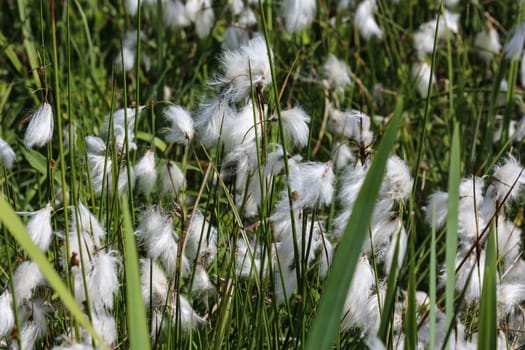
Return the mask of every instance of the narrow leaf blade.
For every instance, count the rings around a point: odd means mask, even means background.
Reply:
[[[138,257],[133,230],[127,197],[123,195],[122,202],[121,200],[124,224],[124,243],[125,257],[124,261],[126,274],[127,308],[129,344],[131,349],[138,349],[149,350],[151,347],[149,339],[146,315],[146,311],[142,297],[142,291],[140,281],[140,273],[138,261]]]
[[[313,323],[306,345],[307,350],[329,349],[333,344],[339,325],[347,292],[353,277],[356,266],[361,253],[362,246],[368,233],[368,229],[372,214],[381,185],[388,158],[395,142],[403,106],[403,101],[401,97],[397,100],[395,112],[392,119],[384,134],[364,182],[353,209],[327,278],[325,289],[322,295],[318,311]]]

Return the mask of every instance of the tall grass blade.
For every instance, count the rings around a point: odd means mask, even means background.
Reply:
[[[0,196],[0,221],[6,226],[8,230],[18,243],[26,252],[31,260],[36,263],[50,285],[80,325],[86,329],[100,347],[104,349],[110,349],[96,332],[86,316],[77,304],[74,298],[68,290],[67,286],[63,282],[46,257],[39,248],[32,240],[23,223],[4,197]]]
[[[478,349],[480,350],[497,348],[497,331],[496,290],[497,281],[496,262],[496,244],[494,230],[491,230],[488,238],[486,254],[485,270],[483,280],[482,292],[480,302],[480,310],[478,324],[479,333],[478,334]]]
[[[431,349],[435,348],[436,338],[436,324],[437,302],[437,260],[436,231],[436,208],[434,205],[432,208],[431,240],[430,259],[429,267],[430,269],[429,294],[429,328],[430,332],[429,337],[430,338],[429,343]]]
[[[405,349],[414,349],[417,345],[417,316],[416,293],[416,274],[417,272],[415,258],[415,251],[413,233],[409,243],[409,252],[408,250],[409,258],[408,284],[407,307],[407,311],[405,317],[405,332],[406,336],[405,345]]]
[[[457,238],[458,220],[459,192],[460,174],[460,146],[459,123],[455,122],[454,126],[451,149],[448,186],[448,201],[446,229],[446,281],[445,300],[447,329],[451,328],[454,317],[455,275],[455,265],[457,250],[458,236]]]
[[[361,253],[362,246],[368,233],[368,229],[377,196],[380,189],[387,161],[395,141],[403,107],[403,99],[399,96],[393,117],[382,139],[364,182],[362,189],[359,193],[354,207],[327,278],[326,287],[321,297],[318,313],[314,320],[305,348],[309,350],[328,349],[332,346],[337,332],[347,291],[354,275],[354,271]]]
[[[384,302],[384,306],[382,311],[380,325],[378,332],[378,338],[384,343],[388,343],[388,335],[390,331],[392,331],[391,323],[395,303],[395,299],[397,288],[398,270],[397,265],[399,250],[399,239],[397,239],[396,246],[389,273],[387,279],[387,289]],[[407,339],[409,346],[411,340]]]
[[[129,205],[126,196],[123,196],[121,203],[124,223],[124,262],[126,274],[125,280],[127,295],[127,310],[128,326],[129,344],[131,349],[136,349],[147,350],[151,348],[146,319],[146,310],[143,302],[137,251],[135,243],[135,239],[129,209]]]

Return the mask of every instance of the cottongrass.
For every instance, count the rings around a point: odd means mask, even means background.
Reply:
[[[489,23],[488,28],[478,33],[475,38],[474,46],[478,50],[478,54],[485,62],[490,63],[494,57],[496,55],[500,53],[502,46],[500,42],[499,35],[496,29]]]
[[[165,138],[167,142],[173,143],[186,144],[191,141],[194,135],[193,119],[191,117],[189,112],[180,106],[169,105],[164,112],[164,116],[171,125],[165,132]]]
[[[306,29],[309,24],[312,23],[316,13],[316,2],[312,0],[285,0],[283,4],[284,8],[286,27],[287,31],[291,33],[299,31]]]
[[[362,37],[367,41],[375,37],[380,41],[383,37],[383,33],[377,22],[374,17],[374,12],[377,8],[376,0],[363,0],[358,6],[356,12],[354,22]]]
[[[4,140],[0,137],[0,165],[1,165],[8,169],[12,168],[13,164],[16,159],[16,155],[14,151],[10,145]]]
[[[51,105],[44,101],[39,107],[30,117],[30,121],[25,133],[23,142],[26,148],[41,147],[47,144],[52,139],[54,126],[53,114]]]
[[[153,149],[149,149],[137,163],[135,166],[134,171],[136,175],[137,187],[138,193],[143,193],[146,197],[150,194],[156,182],[157,178],[156,166],[155,159],[155,154]]]
[[[121,265],[126,253],[120,251],[120,206],[128,194],[133,211],[135,236],[140,260],[140,284],[143,302],[148,311],[149,333],[152,341],[169,340],[181,330],[183,341],[217,341],[205,338],[210,334],[220,339],[217,328],[239,330],[237,310],[252,307],[263,314],[269,304],[280,323],[292,308],[300,311],[316,305],[323,279],[330,272],[332,259],[344,232],[374,158],[374,146],[390,117],[388,103],[393,88],[388,80],[375,76],[372,83],[350,71],[349,64],[361,73],[360,63],[341,49],[338,57],[351,57],[347,63],[331,53],[323,64],[312,59],[312,66],[291,71],[289,86],[300,87],[308,74],[324,79],[323,84],[313,84],[325,93],[325,111],[322,121],[314,104],[320,102],[297,93],[289,101],[267,98],[265,89],[274,81],[269,64],[274,52],[255,28],[259,16],[255,1],[229,1],[225,10],[232,14],[225,22],[209,0],[145,1],[140,10],[136,1],[126,1],[127,12],[132,16],[158,4],[163,12],[163,21],[182,42],[193,35],[213,42],[224,31],[226,51],[218,55],[220,70],[212,73],[204,95],[196,94],[197,106],[192,105],[193,93],[181,99],[184,107],[169,101],[161,113],[163,126],[154,136],[141,114],[145,107],[116,109],[100,127],[88,125],[91,136],[73,128],[69,146],[84,146],[88,154],[66,165],[72,168],[61,196],[68,199],[35,204],[41,193],[24,202],[32,211],[26,227],[32,239],[70,280],[77,303],[82,306],[96,330],[111,347],[128,346],[121,317],[125,312],[120,292],[126,277]],[[347,293],[341,320],[342,340],[348,334],[372,348],[403,348],[407,338],[404,315],[409,308],[404,288],[405,260],[413,234],[424,236],[431,226],[441,231],[447,221],[449,194],[440,190],[421,198],[435,189],[414,186],[412,147],[397,146],[388,159],[366,239],[360,253],[355,274]],[[477,319],[483,291],[487,240],[491,227],[497,236],[497,316],[499,345],[522,342],[525,294],[525,263],[522,256],[519,208],[525,182],[521,162],[509,153],[492,168],[489,176],[464,178],[459,185],[458,232],[455,283],[459,309],[450,338],[455,348],[473,348],[479,332],[467,322]],[[58,314],[58,302],[54,299],[38,266],[29,260],[16,261],[11,286],[0,293],[0,345],[19,346],[11,337],[19,333],[23,348],[31,348],[53,328],[64,332],[45,337],[63,343],[54,349],[84,349],[93,341],[85,328],[77,335],[67,326],[49,326],[47,321]],[[415,56],[398,72],[411,73],[412,88],[424,99],[437,83],[428,55],[445,48],[444,42],[475,32],[474,49],[484,62],[498,62],[501,49],[498,31],[492,26],[462,33],[458,2],[450,0],[437,18],[424,22],[399,43],[412,47]],[[338,2],[341,12],[353,6],[353,24],[361,37],[375,45],[390,45],[389,16],[372,0]],[[289,33],[307,30],[311,25],[326,29],[320,19],[326,10],[314,1],[283,1],[283,13],[274,14]],[[431,306],[427,291],[416,290],[417,347],[429,348],[432,330],[439,348],[447,335],[446,313],[437,309],[435,329],[431,329],[428,311]],[[22,142],[27,148],[42,147],[53,140],[53,108],[45,101],[32,116]],[[146,65],[143,78],[149,78],[145,52],[137,53],[139,39],[148,49],[150,28],[140,32],[131,30],[125,34],[121,51],[114,58],[115,67],[131,76],[138,53]],[[509,60],[518,60],[524,51],[521,24],[508,37],[503,52]],[[18,150],[0,139],[0,164],[9,175],[21,170],[15,162]],[[396,287],[389,321],[390,337],[385,343],[378,335],[389,289]],[[525,133],[523,118],[510,121],[509,134],[514,152]],[[319,123],[327,126],[318,152],[307,148]],[[2,183],[7,199],[19,190],[8,177]],[[356,86],[361,97],[372,91],[376,97],[356,108]],[[395,271],[402,281],[394,286],[388,276]],[[411,122],[406,124],[403,134],[410,144]],[[426,224],[407,219],[424,213]],[[234,297],[221,294],[230,283]],[[277,127],[283,127],[284,140],[277,140]],[[20,329],[15,329],[14,309],[18,312]],[[447,277],[441,266],[440,289]],[[430,187],[440,175],[431,171]],[[277,64],[286,57],[278,47]],[[347,11],[341,15],[343,23],[350,22]],[[276,102],[283,105],[277,118]],[[307,37],[286,35],[307,42]],[[56,156],[52,143],[48,156]],[[54,187],[54,170],[48,170]],[[209,178],[200,180],[200,169]],[[503,131],[493,136],[502,141]]]

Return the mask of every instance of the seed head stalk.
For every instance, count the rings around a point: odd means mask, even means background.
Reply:
[[[57,38],[56,28],[55,5],[55,0],[51,0],[50,3],[51,25],[52,33],[53,60],[54,80],[54,98],[58,131],[59,152],[60,166],[60,178],[63,197],[63,207],[68,209],[68,203],[69,199],[67,194],[65,161],[64,150],[64,145],[62,129],[62,116],[60,98],[61,94],[60,92],[58,59]],[[68,211],[64,210],[65,241],[69,243],[69,226]],[[69,263],[68,259],[65,259],[66,280],[68,281],[68,286],[72,291],[72,283],[71,278],[69,275]],[[80,330],[78,322],[73,317],[74,327],[77,339],[80,340]],[[68,243],[66,243],[66,253],[68,257],[70,255]]]
[[[278,117],[279,133],[283,154],[284,166],[286,181],[286,186],[289,203],[290,216],[292,229],[294,252],[294,259],[296,263],[297,282],[301,281],[301,266],[299,258],[299,250],[297,244],[297,233],[290,182],[290,171],[288,161],[288,155],[286,147],[286,137],[285,137],[283,124],[279,102],[280,101],[276,79],[275,68],[273,62],[270,46],[268,30],[266,23],[265,13],[262,4],[262,0],[259,0],[259,7],[261,15],[265,41],[266,43],[269,62],[272,79],[272,91],[274,96],[276,112]]]

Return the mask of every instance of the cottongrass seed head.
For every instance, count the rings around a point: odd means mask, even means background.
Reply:
[[[168,281],[161,267],[156,262],[151,259],[140,259],[141,276],[141,285],[143,300],[147,308],[150,304],[154,307],[161,306],[165,303],[169,288]]]
[[[350,70],[348,66],[344,61],[340,60],[334,55],[330,54],[323,66],[323,74],[327,81],[329,86],[334,89],[341,89],[351,85],[352,81],[350,77]]]
[[[30,117],[30,121],[25,133],[23,142],[26,148],[41,147],[47,144],[52,139],[54,123],[52,109],[51,105],[45,101]]]
[[[358,6],[355,15],[354,22],[361,36],[367,41],[375,37],[380,41],[383,37],[383,33],[376,20],[375,20],[373,12],[377,9],[377,5],[375,0],[363,0]]]
[[[228,86],[226,95],[233,101],[239,101],[247,96],[252,87],[261,89],[270,84],[272,79],[267,47],[264,39],[261,35],[257,35],[238,50],[224,52],[221,58],[221,61],[224,68],[224,75],[219,77],[216,83]]]
[[[165,109],[164,114],[165,119],[170,123],[170,127],[165,131],[164,136],[166,141],[170,143],[187,144],[193,139],[194,133],[193,120],[190,115],[188,111],[180,106],[170,105]]]
[[[163,16],[164,22],[167,26],[171,28],[180,27],[186,27],[191,24],[191,20],[187,16],[184,4],[178,0],[173,1],[163,2]]]
[[[186,181],[184,174],[174,161],[169,160],[161,167],[160,178],[160,192],[162,196],[174,196],[180,192],[181,188],[185,187]]]
[[[0,139],[0,166],[2,166],[8,169],[11,169],[16,158],[15,152],[7,142],[1,138]]]
[[[35,288],[42,285],[46,282],[44,277],[36,263],[29,261],[25,261],[18,266],[14,273],[13,278],[14,286],[16,294],[17,305],[21,303],[26,300],[30,299],[33,292]]]
[[[285,134],[288,139],[290,139],[293,144],[297,146],[302,147],[306,146],[308,141],[309,133],[308,123],[310,122],[311,118],[302,108],[298,107],[294,107],[294,108],[282,111],[281,114],[282,122]]]
[[[49,246],[53,235],[53,230],[51,224],[52,205],[49,202],[45,207],[33,213],[31,217],[26,226],[27,230],[33,241],[44,253],[47,252]]]
[[[137,163],[135,166],[135,171],[137,184],[136,184],[138,192],[142,193],[146,196],[149,196],[157,179],[157,175],[155,159],[155,154],[153,149],[148,149],[141,159]]]
[[[309,24],[313,22],[316,12],[316,0],[285,0],[283,4],[284,10],[286,29],[289,33],[292,33],[306,29]]]
[[[503,48],[505,57],[506,58],[512,61],[516,61],[521,57],[523,50],[525,42],[525,21],[519,24],[510,32],[509,37]]]
[[[299,170],[289,174],[291,178],[290,183],[291,187],[296,193],[294,204],[297,208],[314,208],[317,204],[325,206],[330,204],[333,197],[335,176],[333,172],[333,163],[329,161],[325,163],[315,162],[308,162],[300,163]]]
[[[487,28],[477,34],[475,38],[474,45],[477,51],[478,56],[488,63],[492,61],[493,57],[500,52],[502,47],[500,42],[499,35],[496,29],[489,25]]]
[[[212,5],[210,0],[188,0],[185,5],[185,9],[187,17],[192,21],[195,25],[196,32],[199,38],[203,38],[207,36],[210,32],[215,20],[215,16]]]
[[[412,78],[416,84],[416,88],[418,92],[422,98],[426,98],[429,93],[429,88],[433,85],[436,80],[435,76],[430,65],[425,61],[418,61],[413,64],[411,72]]]
[[[15,319],[13,309],[13,300],[12,295],[9,290],[5,290],[0,296],[0,315],[3,315],[0,318],[0,337],[4,337],[10,333],[15,324]]]
[[[99,251],[92,259],[92,268],[88,274],[88,290],[91,303],[97,307],[104,307],[108,310],[113,309],[113,299],[119,289],[118,268],[121,263],[116,251],[111,251],[107,253],[103,251]]]

